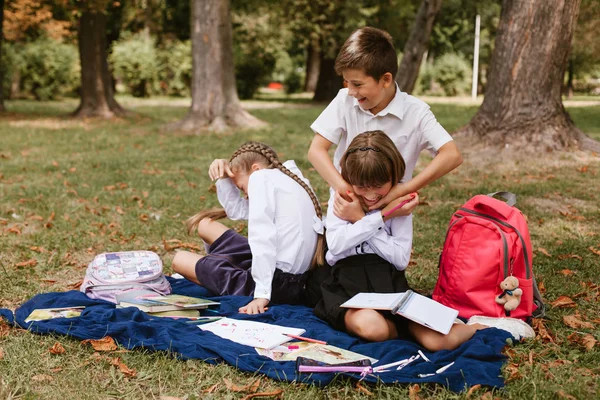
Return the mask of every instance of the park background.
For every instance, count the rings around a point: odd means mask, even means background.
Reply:
[[[414,251],[408,274],[412,286],[430,293],[437,277],[437,262],[451,213],[472,195],[504,189],[518,194],[518,207],[527,215],[535,254],[534,271],[550,308],[546,319],[535,320],[536,340],[506,349],[506,390],[479,388],[457,395],[439,386],[360,386],[341,378],[325,389],[261,379],[259,392],[282,392],[283,398],[407,398],[598,398],[598,317],[600,248],[598,198],[600,121],[599,2],[595,0],[570,1],[364,0],[351,2],[316,0],[235,0],[35,1],[3,1],[0,137],[0,306],[13,309],[37,293],[76,289],[92,256],[105,251],[148,249],[160,254],[169,272],[171,257],[177,249],[201,250],[201,242],[185,235],[182,221],[200,209],[218,205],[205,169],[213,158],[226,157],[247,139],[269,142],[283,159],[295,159],[325,203],[327,187],[305,158],[313,134],[308,127],[343,84],[331,66],[344,39],[359,26],[369,25],[387,30],[394,38],[400,62],[401,87],[428,102],[443,126],[455,136],[466,160],[461,167],[423,190],[421,206],[416,210]],[[168,354],[136,351],[98,356],[91,348],[65,337],[36,336],[0,323],[0,398],[10,398],[90,398],[241,398],[251,389],[236,390],[259,379],[224,365],[212,366],[197,360],[180,361]],[[471,98],[476,16],[480,15],[477,97]],[[234,114],[206,108],[208,94],[220,96]],[[212,40],[191,36],[193,23]],[[424,153],[418,169],[431,159]],[[245,233],[245,223],[231,225]],[[513,25],[502,25],[508,16]],[[216,48],[202,48],[207,41]]]

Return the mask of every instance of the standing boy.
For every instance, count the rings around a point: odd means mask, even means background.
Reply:
[[[344,209],[344,202],[354,200],[352,188],[339,173],[339,160],[354,137],[365,131],[380,130],[386,133],[396,145],[406,163],[406,169],[403,179],[387,194],[369,209],[379,209],[393,201],[399,202],[407,198],[408,194],[416,191],[451,171],[462,163],[462,156],[448,132],[439,124],[427,104],[401,91],[394,81],[399,65],[391,37],[387,32],[371,27],[357,29],[346,41],[336,58],[335,69],[347,84],[347,88],[340,90],[338,94],[311,126],[315,134],[308,153],[308,159],[319,173],[339,195],[335,197],[340,209]],[[413,179],[412,175],[420,153],[424,148],[435,154],[432,161]],[[409,214],[418,203],[417,198],[394,213],[391,217]],[[338,145],[332,162],[329,157],[328,151],[332,144]]]

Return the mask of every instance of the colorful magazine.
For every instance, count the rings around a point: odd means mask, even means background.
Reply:
[[[373,365],[378,361],[377,359],[330,345],[326,345],[306,342],[295,342],[282,345],[269,350],[256,348],[257,353],[265,356],[277,361],[295,361],[299,356],[332,365],[369,359]]]
[[[165,303],[173,305],[184,308],[197,309],[206,308],[215,305],[219,305],[220,303],[205,299],[182,295],[174,294],[168,295],[159,295],[149,296],[145,299],[161,303]]]
[[[55,308],[43,309],[37,309],[33,310],[30,314],[25,320],[25,322],[38,321],[53,319],[58,318],[72,318],[79,317],[85,307],[86,306],[76,306],[74,307]]]

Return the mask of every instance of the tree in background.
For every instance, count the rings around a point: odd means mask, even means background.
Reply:
[[[428,48],[432,30],[435,19],[441,8],[442,0],[422,0],[421,4],[418,11],[409,37],[404,46],[403,55],[396,78],[396,80],[401,90],[408,93],[412,93],[419,74],[419,71],[424,55]]]
[[[79,21],[78,40],[81,68],[81,98],[79,108],[72,114],[76,117],[97,117],[108,118],[124,114],[125,110],[118,104],[114,97],[114,88],[111,76],[109,72],[107,54],[107,10],[110,0],[88,0],[81,5]],[[119,7],[119,3],[113,3],[114,7]]]
[[[0,0],[0,112],[5,112],[4,99],[4,93],[3,86],[2,82],[4,81],[4,72],[2,60],[2,53],[3,31],[4,9],[4,0]]]
[[[498,145],[538,152],[556,150],[575,146],[600,151],[600,144],[585,135],[576,127],[562,104],[561,91],[573,33],[581,0],[504,0],[490,68],[489,80],[483,103],[475,116],[459,133],[477,138],[491,145]]]
[[[206,128],[216,131],[221,131],[234,127],[257,127],[265,124],[251,115],[242,108],[237,94],[234,72],[233,57],[232,31],[229,0],[191,0],[191,30],[193,71],[192,76],[192,105],[186,117],[171,127],[176,129],[198,132]]]

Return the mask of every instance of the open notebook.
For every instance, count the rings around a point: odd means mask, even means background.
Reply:
[[[348,308],[365,308],[381,310],[389,310],[406,318],[444,334],[449,332],[455,320],[458,315],[458,311],[443,305],[432,299],[409,290],[410,291],[399,293],[359,293],[346,302],[341,305],[341,307]]]

